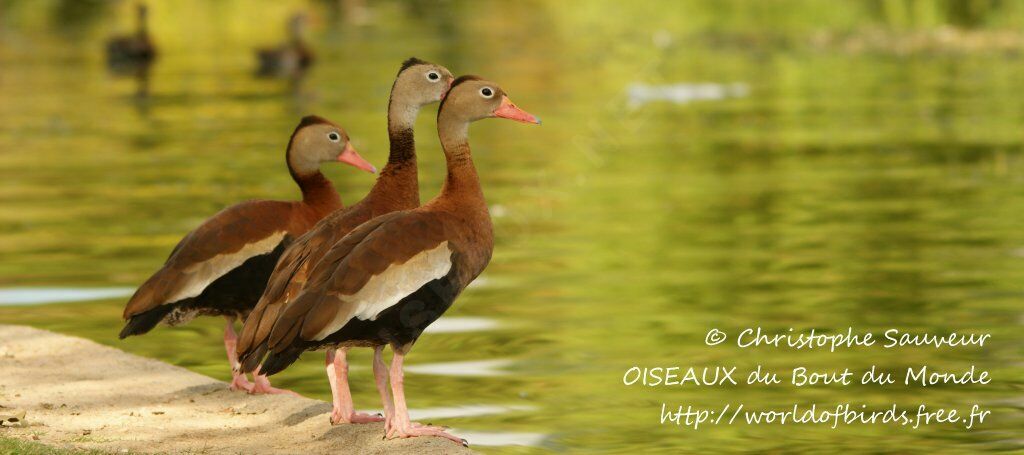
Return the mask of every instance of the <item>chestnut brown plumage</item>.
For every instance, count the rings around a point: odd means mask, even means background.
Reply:
[[[310,232],[296,240],[283,254],[271,276],[267,289],[244,326],[238,346],[243,371],[255,371],[265,352],[271,328],[278,315],[290,302],[292,297],[305,283],[311,269],[331,246],[360,224],[382,215],[419,206],[418,180],[413,127],[419,110],[424,106],[442,100],[454,78],[446,68],[415,58],[410,58],[403,63],[395,79],[388,105],[388,131],[390,143],[389,159],[373,188],[363,200],[324,219]],[[348,390],[344,353],[329,352],[327,356],[328,372],[335,404],[331,419],[332,423],[376,421],[380,419],[354,412]]]
[[[308,233],[298,239],[284,252],[271,277],[267,288],[245,326],[239,341],[238,350],[245,371],[252,371],[257,368],[263,354],[271,326],[290,299],[305,283],[311,268],[318,263],[331,246],[360,224],[383,214],[418,207],[420,202],[413,126],[419,110],[424,105],[439,101],[444,97],[453,79],[450,72],[443,67],[411,57],[403,63],[394,83],[388,106],[388,131],[390,142],[390,156],[375,185],[364,199],[327,217]],[[439,76],[433,82],[429,76],[432,71]]]
[[[446,158],[448,173],[440,195],[421,207],[381,216],[359,226],[331,248],[305,277],[305,287],[294,292],[294,302],[283,309],[270,328],[265,348],[268,353],[261,372],[273,374],[285,368],[307,350],[352,346],[392,346],[395,352],[390,373],[394,404],[391,408],[386,390],[381,392],[387,414],[387,436],[435,435],[460,441],[440,428],[418,425],[409,421],[402,380],[402,360],[423,331],[446,311],[465,287],[483,271],[490,259],[493,247],[492,225],[468,144],[467,129],[469,123],[486,117],[500,117],[533,123],[540,121],[516,107],[496,84],[477,77],[464,77],[455,81],[438,114],[438,129]],[[375,368],[378,387],[386,381]]]
[[[264,289],[271,270],[288,242],[307,231],[327,214],[343,206],[334,187],[317,168],[322,162],[342,161],[372,172],[374,168],[359,156],[349,143],[348,136],[340,126],[320,117],[309,116],[302,119],[289,141],[286,158],[289,171],[302,192],[302,201],[281,201],[259,200],[245,202],[226,208],[204,222],[180,241],[162,267],[139,288],[127,303],[122,316],[128,321],[120,334],[120,338],[146,333],[162,321],[174,325],[185,322],[197,315],[222,315],[228,318],[225,339],[230,358],[234,359],[234,318],[246,316],[258,300]],[[244,376],[236,376],[232,386],[249,388]]]

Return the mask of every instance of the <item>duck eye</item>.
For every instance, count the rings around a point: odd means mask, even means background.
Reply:
[[[480,90],[480,94],[485,98],[490,98],[494,95],[494,91],[489,87],[484,87]]]
[[[429,71],[426,76],[428,80],[433,81],[431,82],[437,81],[441,78],[438,72],[434,71]]]
[[[335,132],[332,132],[328,134],[328,138],[333,142],[337,142],[341,139],[339,134]]]

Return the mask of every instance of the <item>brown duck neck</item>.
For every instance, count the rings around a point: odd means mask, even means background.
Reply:
[[[486,214],[486,205],[479,179],[472,157],[468,139],[468,122],[442,115],[438,120],[438,132],[446,158],[447,170],[447,176],[438,199],[453,201],[458,201],[458,205],[465,207],[482,208]]]
[[[292,173],[293,178],[299,186],[302,193],[303,203],[317,208],[327,208],[332,210],[340,207],[342,203],[339,195],[332,182],[325,177],[320,171],[310,174],[301,175]]]
[[[392,99],[389,103],[388,114],[388,129],[390,148],[389,158],[387,162],[370,193],[370,197],[377,199],[387,199],[396,204],[412,207],[418,206],[420,202],[419,195],[417,165],[413,125],[419,110],[418,106],[411,106],[405,103],[398,102]]]
[[[286,156],[286,161],[290,175],[299,187],[302,193],[302,202],[310,207],[331,211],[341,207],[342,203],[339,195],[333,184],[316,168],[309,164],[299,164],[298,170],[293,162],[291,147],[289,147]]]

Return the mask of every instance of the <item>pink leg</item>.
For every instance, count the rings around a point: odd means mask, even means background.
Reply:
[[[268,378],[266,375],[259,374],[258,368],[254,373],[254,386],[250,393],[257,394],[286,394],[296,396],[301,396],[297,393],[290,390],[272,387]]]
[[[382,416],[355,412],[348,382],[348,368],[346,360],[347,348],[328,350],[325,361],[326,372],[331,386],[333,407],[330,421],[332,425],[343,423],[366,423],[384,421]]]
[[[443,428],[419,424],[410,420],[404,393],[404,376],[402,367],[405,355],[396,350],[392,362],[390,373],[391,386],[394,397],[395,414],[390,427],[386,434],[387,438],[399,437],[404,438],[420,436],[434,436],[446,438],[468,447],[468,442],[446,432]]]
[[[386,431],[390,431],[392,422],[394,415],[394,407],[388,385],[388,372],[387,367],[383,359],[383,355],[384,345],[375,347],[373,361],[373,369],[376,385],[381,398],[385,416],[385,427]]]
[[[254,386],[246,378],[245,374],[238,371],[239,363],[236,352],[237,340],[237,335],[234,329],[234,324],[235,318],[232,316],[224,316],[227,321],[224,334],[224,343],[230,365],[232,369],[232,380],[229,386],[230,390],[243,390],[251,392]]]

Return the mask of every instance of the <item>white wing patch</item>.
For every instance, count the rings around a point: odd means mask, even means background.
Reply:
[[[218,255],[205,261],[191,265],[185,270],[183,280],[179,289],[171,295],[164,303],[169,303],[200,295],[209,284],[241,265],[247,260],[253,257],[271,252],[279,245],[286,234],[286,231],[278,231],[259,241],[247,244],[238,251],[231,253]]]
[[[315,336],[314,340],[322,340],[341,328],[353,318],[364,320],[375,320],[380,313],[396,304],[401,300],[431,281],[446,276],[451,268],[451,251],[448,246],[448,242],[444,241],[435,248],[423,251],[401,264],[393,264],[381,273],[370,278],[358,292],[350,296],[339,296],[345,303],[352,303],[352,313],[340,313]]]

